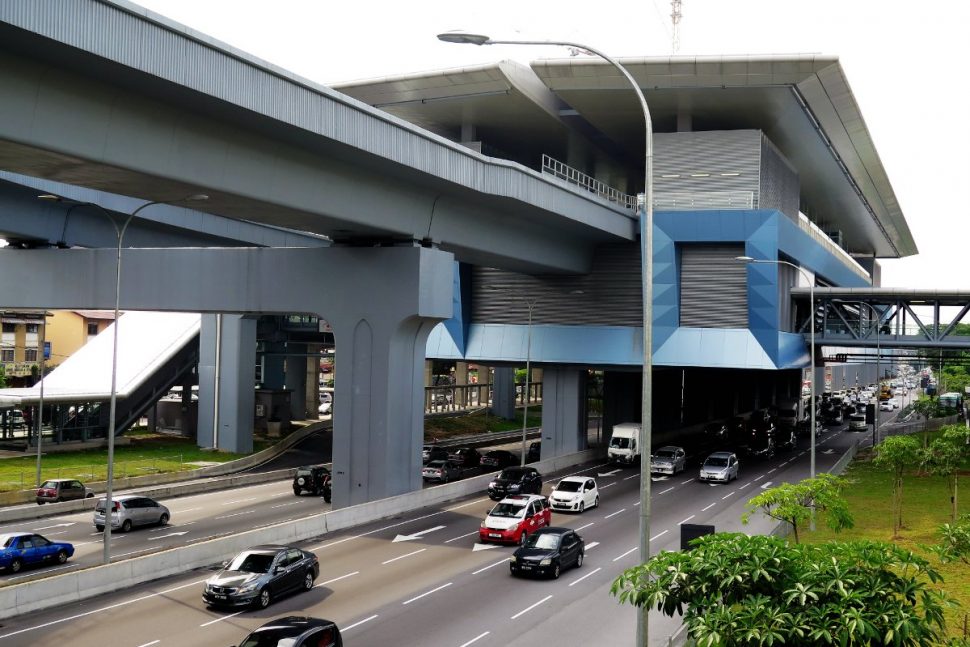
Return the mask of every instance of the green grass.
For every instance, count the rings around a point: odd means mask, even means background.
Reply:
[[[814,533],[806,532],[799,537],[806,542],[865,540],[891,541],[928,559],[944,578],[946,592],[960,603],[961,607],[947,611],[947,626],[951,637],[961,637],[965,614],[970,613],[970,566],[961,562],[942,565],[935,555],[924,550],[923,546],[939,544],[938,527],[951,521],[949,494],[943,477],[919,474],[915,470],[906,474],[903,485],[903,528],[898,537],[893,537],[890,505],[892,492],[890,475],[872,465],[869,452],[861,452],[844,475],[852,482],[845,493],[856,526],[836,534],[822,524]],[[960,515],[970,513],[970,461],[964,467],[958,497]]]
[[[515,420],[509,421],[498,417],[493,414],[488,415],[486,428],[486,416],[482,412],[450,417],[427,417],[425,421],[425,440],[429,442],[438,441],[455,437],[516,430],[522,430],[522,410],[517,408]],[[541,427],[541,406],[530,406],[527,427]]]
[[[194,439],[153,435],[135,434],[130,445],[115,447],[115,477],[120,478],[165,472],[184,471],[197,468],[192,462],[226,462],[240,458],[245,455],[210,451],[198,448]],[[44,454],[42,458],[42,479],[57,478],[76,478],[86,483],[106,480],[107,468],[107,449],[91,449],[82,451]],[[28,452],[22,457],[0,459],[0,491],[30,489],[36,485],[36,455]],[[266,442],[257,440],[254,444],[254,451],[260,451],[270,445]]]

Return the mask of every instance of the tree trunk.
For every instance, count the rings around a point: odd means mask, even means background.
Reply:
[[[957,523],[958,511],[958,474],[955,469],[952,475],[951,498],[951,505],[952,523]]]

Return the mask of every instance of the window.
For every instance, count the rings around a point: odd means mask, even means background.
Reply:
[[[26,324],[26,333],[31,334],[37,334],[39,331],[39,324],[33,323],[35,324]]]
[[[30,348],[26,349],[25,348],[24,359],[25,362],[36,362],[38,358],[37,348]]]
[[[16,332],[16,324],[10,323],[2,323],[2,332],[12,334]]]
[[[11,348],[5,348],[0,351],[0,362],[14,362],[14,350]]]
[[[88,322],[87,325],[87,332],[88,336],[93,336],[98,334],[98,324],[95,322]]]

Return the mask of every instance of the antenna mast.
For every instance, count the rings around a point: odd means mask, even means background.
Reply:
[[[680,45],[680,23],[682,16],[682,0],[671,0],[671,5],[672,11],[671,15],[672,23],[672,53],[676,55],[679,51]]]

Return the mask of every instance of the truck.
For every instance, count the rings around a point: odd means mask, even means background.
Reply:
[[[608,459],[612,462],[620,464],[629,465],[640,459],[640,452],[639,443],[641,427],[639,423],[625,422],[613,426],[611,439],[608,450]]]

